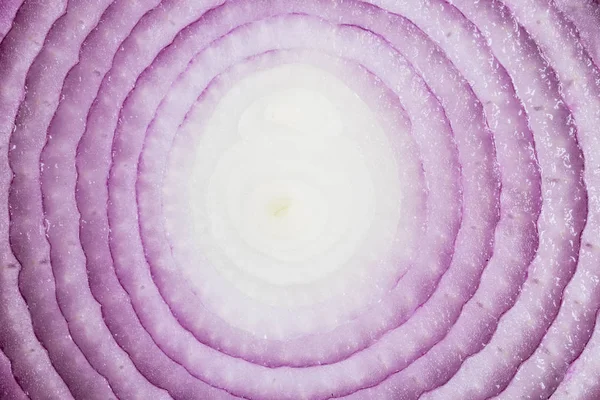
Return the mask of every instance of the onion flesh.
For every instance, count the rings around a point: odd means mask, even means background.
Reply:
[[[0,343],[0,398],[65,399],[277,399],[376,398],[380,399],[595,398],[600,394],[596,323],[600,303],[598,173],[600,110],[600,6],[592,1],[429,1],[349,0],[344,2],[256,0],[206,1],[58,1],[44,6],[35,1],[6,0],[0,6],[0,204]]]

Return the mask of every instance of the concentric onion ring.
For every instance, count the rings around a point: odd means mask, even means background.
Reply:
[[[330,399],[488,399],[594,399],[600,396],[597,315],[600,305],[599,248],[600,5],[593,0],[395,1],[170,0],[32,1],[7,0],[0,4],[0,201],[4,205],[0,218],[0,399]]]

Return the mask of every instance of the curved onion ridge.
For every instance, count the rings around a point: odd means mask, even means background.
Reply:
[[[600,4],[594,0],[216,0],[52,0],[1,0],[0,11],[0,399],[418,399],[600,399],[600,284]],[[284,87],[296,97],[310,96],[293,85],[320,88],[333,98],[345,98],[339,123],[331,114],[295,121],[314,137],[308,141],[294,136],[300,128],[284,128],[292,136],[274,139],[266,128],[282,131],[277,103],[266,116],[238,111],[260,109],[274,88]],[[303,225],[324,236],[306,241],[318,257],[294,250],[297,243],[244,232],[264,222],[266,229],[282,229],[278,218],[289,214],[295,224],[321,212],[335,222]],[[296,211],[287,195],[281,197],[281,171],[316,181],[337,206],[317,210],[321,193],[301,192],[313,209]],[[255,219],[262,200],[277,191],[266,221]],[[315,96],[312,111],[329,110],[327,101]],[[278,160],[277,169],[262,163],[263,151]],[[281,270],[289,257],[307,269]],[[247,127],[260,117],[273,123],[254,130]],[[273,183],[248,191],[261,175]],[[341,125],[355,136],[347,140],[337,134]],[[312,154],[311,163],[299,163],[303,151]],[[238,128],[246,141],[230,133]],[[239,227],[241,240],[230,239]]]

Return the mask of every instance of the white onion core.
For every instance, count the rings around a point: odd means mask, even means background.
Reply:
[[[187,220],[170,220],[167,213],[167,227],[184,223],[191,227],[190,237],[185,239],[187,257],[179,265],[192,285],[202,294],[202,304],[233,325],[252,332],[268,330],[268,336],[284,337],[310,328],[312,323],[301,327],[290,322],[288,332],[275,332],[261,321],[269,306],[292,310],[330,297],[332,292],[352,295],[331,320],[348,313],[347,306],[371,303],[365,299],[381,291],[381,279],[374,276],[397,270],[393,265],[403,260],[396,254],[399,247],[409,249],[414,238],[406,237],[402,203],[412,210],[414,188],[404,187],[400,175],[413,177],[412,154],[399,153],[371,108],[341,80],[326,70],[308,64],[288,63],[253,72],[210,88],[206,98],[214,99],[213,94],[219,93],[209,117],[201,108],[192,109],[183,128],[185,135],[195,135],[194,162],[186,177],[173,170],[163,190],[168,200],[176,197],[175,188],[181,185],[175,182],[187,179],[186,189],[176,189],[177,194],[187,193],[186,210]],[[244,296],[259,301],[245,311],[223,306],[222,293],[226,286],[237,289],[236,304],[246,304]],[[391,133],[405,141],[409,134],[406,130]],[[407,159],[405,168],[399,160]]]
[[[360,136],[383,137],[384,133],[368,106],[338,79],[317,68],[300,64],[288,64],[253,74],[237,83],[221,100],[203,132],[197,158],[204,159],[213,148],[213,141],[229,138],[228,146],[211,167],[199,162],[193,176],[197,184],[191,193],[195,223],[199,226],[209,225],[212,243],[224,251],[234,264],[272,284],[302,283],[321,278],[344,265],[351,257],[373,223],[377,201],[372,176]],[[395,195],[397,202],[388,215],[391,224],[397,224],[399,219],[400,190]],[[393,155],[377,151],[377,155],[393,165]],[[342,112],[352,111],[354,121],[342,121]]]

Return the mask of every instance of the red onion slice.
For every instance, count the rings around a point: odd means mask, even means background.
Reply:
[[[206,2],[170,0],[37,3],[9,0],[0,4],[0,139],[0,201],[8,205],[0,217],[0,398],[202,398],[292,399],[305,398],[562,398],[593,399],[599,395],[596,322],[600,301],[598,286],[597,157],[600,110],[599,31],[600,7],[594,1],[425,1],[282,2],[277,0]],[[353,128],[367,133],[349,138]],[[333,142],[337,151],[322,153]],[[342,79],[339,91],[331,79]]]

